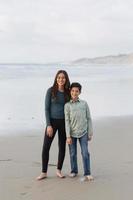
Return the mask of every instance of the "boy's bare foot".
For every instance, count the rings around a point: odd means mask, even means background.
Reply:
[[[92,175],[88,175],[87,177],[86,175],[86,180],[89,181],[95,180],[94,179]]]
[[[70,172],[69,177],[73,178],[77,176],[77,173],[71,173]]]
[[[90,181],[94,180],[93,176],[92,175],[88,175],[83,177],[79,180],[82,182],[86,181]]]
[[[36,179],[37,180],[42,180],[46,178],[47,178],[47,173],[42,172]]]
[[[61,178],[65,178],[65,175],[62,174],[60,170],[56,170],[58,171],[56,173],[57,177]]]

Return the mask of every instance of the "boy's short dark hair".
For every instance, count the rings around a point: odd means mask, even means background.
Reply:
[[[82,87],[80,83],[76,82],[73,82],[70,86],[70,91],[73,87],[77,87],[81,93],[81,91]]]

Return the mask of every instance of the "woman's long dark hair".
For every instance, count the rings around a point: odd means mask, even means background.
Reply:
[[[55,78],[52,88],[52,96],[53,98],[57,98],[57,93],[58,89],[57,78],[60,73],[63,73],[65,77],[66,81],[64,85],[64,92],[65,102],[69,101],[70,97],[70,83],[68,75],[66,71],[64,70],[59,70],[56,75]]]

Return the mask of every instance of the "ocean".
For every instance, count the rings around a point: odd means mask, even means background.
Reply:
[[[133,100],[133,65],[106,65],[108,64],[100,65],[82,65],[84,66],[60,64],[59,65],[25,64],[4,64],[0,66],[0,130],[7,128],[13,129],[28,128],[38,127],[45,123],[44,106],[44,102],[46,90],[52,85],[56,73],[59,69],[63,69],[67,71],[69,75],[71,82],[80,82],[82,86],[82,92],[80,98],[86,100],[89,105],[91,113],[93,119],[109,116],[118,116],[133,115],[133,108],[132,104]]]

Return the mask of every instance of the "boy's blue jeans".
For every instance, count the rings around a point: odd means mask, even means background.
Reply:
[[[77,157],[77,141],[78,139],[80,144],[82,157],[83,162],[84,172],[84,176],[90,175],[91,174],[90,169],[90,155],[88,149],[88,134],[83,135],[81,138],[76,138],[72,137],[72,144],[70,145],[69,146],[70,159],[71,167],[71,173],[78,173]]]

